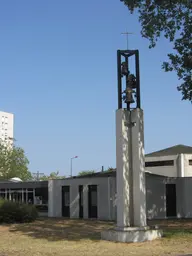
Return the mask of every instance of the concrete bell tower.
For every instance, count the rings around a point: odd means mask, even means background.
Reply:
[[[150,228],[147,224],[146,217],[146,197],[145,174],[145,164],[144,141],[144,133],[143,110],[141,109],[140,94],[139,54],[139,50],[118,50],[117,55],[118,92],[118,108],[116,112],[116,164],[117,170],[116,174],[117,186],[117,226],[112,230],[103,231],[101,235],[102,239],[121,242],[140,242],[148,240],[152,240],[162,236],[162,231]],[[134,58],[135,64],[135,69],[133,73],[130,72],[129,67],[129,62],[130,58]]]

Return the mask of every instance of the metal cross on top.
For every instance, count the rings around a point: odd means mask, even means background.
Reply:
[[[128,49],[128,39],[129,35],[134,34],[135,33],[127,32],[122,32],[121,35],[126,35],[127,47],[127,51]]]

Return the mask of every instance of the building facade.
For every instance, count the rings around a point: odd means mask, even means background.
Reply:
[[[6,143],[11,143],[13,142],[14,134],[14,115],[11,113],[4,112],[0,111],[0,139]]]
[[[161,175],[168,177],[192,177],[192,147],[183,145],[178,145],[158,151],[148,154],[145,157],[145,166],[146,170],[154,174]]]
[[[91,177],[80,177],[61,180],[50,180],[48,191],[49,191],[48,212],[48,217],[61,217],[90,219],[95,218],[101,220],[107,220],[116,221],[116,171],[109,173],[101,173]],[[192,218],[192,197],[190,196],[192,192],[192,177],[167,177],[146,173],[146,199],[147,219],[154,219],[179,218]]]
[[[112,171],[110,172],[105,172],[97,173],[80,177],[74,177],[66,179],[35,182],[0,182],[0,197],[9,200],[35,204],[39,210],[40,214],[44,216],[55,217],[61,217],[77,219],[93,219],[115,221],[116,219],[116,171]],[[146,201],[147,219],[154,219],[179,218],[192,218],[192,199],[191,195],[192,191],[192,177],[168,177],[146,173]]]
[[[116,194],[116,169],[108,172],[95,173],[87,175],[67,178],[62,180],[57,179],[44,182],[0,182],[0,197],[8,200],[12,200],[27,203],[32,203],[41,208],[41,206],[46,209],[48,217],[58,217],[109,220],[116,221],[116,205],[117,201]],[[180,218],[192,218],[192,147],[181,145],[148,154],[145,159],[146,173],[146,203],[147,219],[153,219]]]
[[[48,193],[49,193],[48,214],[49,217],[64,217],[90,219],[94,218],[102,220],[114,220],[116,217],[116,206],[115,202],[116,190],[116,182],[115,171],[110,173],[101,173],[80,177],[66,179],[60,180],[49,180]]]

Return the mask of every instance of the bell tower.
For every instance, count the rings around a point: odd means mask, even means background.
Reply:
[[[112,230],[103,231],[101,235],[102,239],[123,242],[140,242],[157,238],[162,236],[162,232],[157,229],[153,229],[147,226],[146,213],[146,196],[145,173],[144,133],[143,109],[141,109],[140,90],[139,57],[139,50],[118,50],[117,55],[118,104],[118,108],[116,111],[116,178],[117,202],[117,220],[116,227]],[[134,58],[134,69],[132,74],[129,68],[129,62],[130,58]]]

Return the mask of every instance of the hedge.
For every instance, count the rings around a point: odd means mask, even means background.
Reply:
[[[3,200],[0,200],[0,223],[18,223],[31,222],[35,220],[38,216],[38,211],[34,205],[29,205],[21,203]]]

